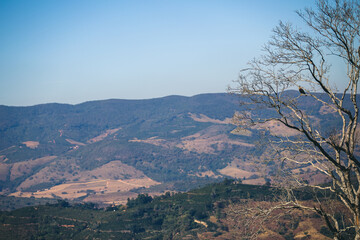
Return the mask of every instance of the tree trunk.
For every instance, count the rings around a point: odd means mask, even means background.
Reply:
[[[360,240],[360,233],[358,231],[355,236],[354,240]]]
[[[354,240],[360,240],[360,229],[357,225],[355,228],[355,234],[356,234],[354,238]]]

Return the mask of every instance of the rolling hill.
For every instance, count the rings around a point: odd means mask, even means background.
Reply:
[[[236,111],[245,110],[239,103],[248,99],[220,93],[218,94],[202,94],[191,97],[175,96],[144,100],[111,100],[95,101],[74,105],[52,103],[27,107],[0,106],[0,186],[1,194],[21,197],[56,198],[106,203],[124,203],[128,197],[133,197],[140,193],[158,194],[167,191],[182,191],[227,177],[240,178],[244,183],[255,184],[263,184],[271,179],[272,168],[270,164],[265,173],[259,170],[259,159],[264,159],[269,151],[266,145],[259,146],[258,142],[265,133],[267,137],[286,136],[294,136],[294,133],[275,123],[255,127],[246,131],[234,131],[236,128],[231,119]],[[330,117],[333,113],[320,104],[310,105],[305,95],[300,102],[305,109],[326,129],[337,125],[337,119]],[[252,110],[253,115],[271,116],[273,112],[268,109],[259,109]],[[307,177],[310,181],[317,181],[316,172],[306,171]],[[297,91],[287,91],[288,96],[298,96]],[[305,174],[299,168],[297,174]]]

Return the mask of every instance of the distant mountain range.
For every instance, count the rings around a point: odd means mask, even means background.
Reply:
[[[140,192],[158,193],[170,190],[179,191],[228,177],[241,178],[245,183],[262,184],[271,179],[271,166],[266,173],[270,176],[263,176],[258,169],[257,159],[263,159],[269,150],[263,146],[259,148],[257,144],[264,131],[269,137],[294,134],[278,124],[263,125],[243,132],[233,131],[236,127],[231,119],[236,111],[240,111],[244,108],[238,103],[247,99],[236,96],[221,93],[217,94],[203,94],[191,97],[175,96],[145,100],[109,100],[86,102],[78,105],[58,104],[46,104],[27,107],[18,107],[0,106],[0,191],[5,195],[61,198],[110,203],[122,202]],[[336,119],[330,117],[333,113],[319,103],[313,106],[304,95],[300,104],[326,129],[337,124]],[[271,109],[255,109],[252,114],[272,115]],[[316,173],[301,171],[297,174],[307,174],[309,179]],[[288,96],[299,96],[297,91],[287,91]]]

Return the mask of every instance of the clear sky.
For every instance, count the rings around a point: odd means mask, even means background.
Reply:
[[[139,99],[159,97],[175,94],[189,96],[202,93],[217,92],[225,92],[228,85],[237,78],[240,69],[246,67],[246,62],[261,54],[260,49],[269,39],[272,30],[280,20],[292,22],[298,25],[299,19],[294,11],[314,4],[312,0],[138,0],[50,0],[0,0],[0,105],[25,106],[50,102],[69,103],[73,104],[91,100],[115,98],[126,99]]]

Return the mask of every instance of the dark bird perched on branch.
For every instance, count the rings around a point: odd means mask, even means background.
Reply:
[[[306,93],[303,88],[302,89],[299,85],[299,90],[300,94],[306,94]]]

